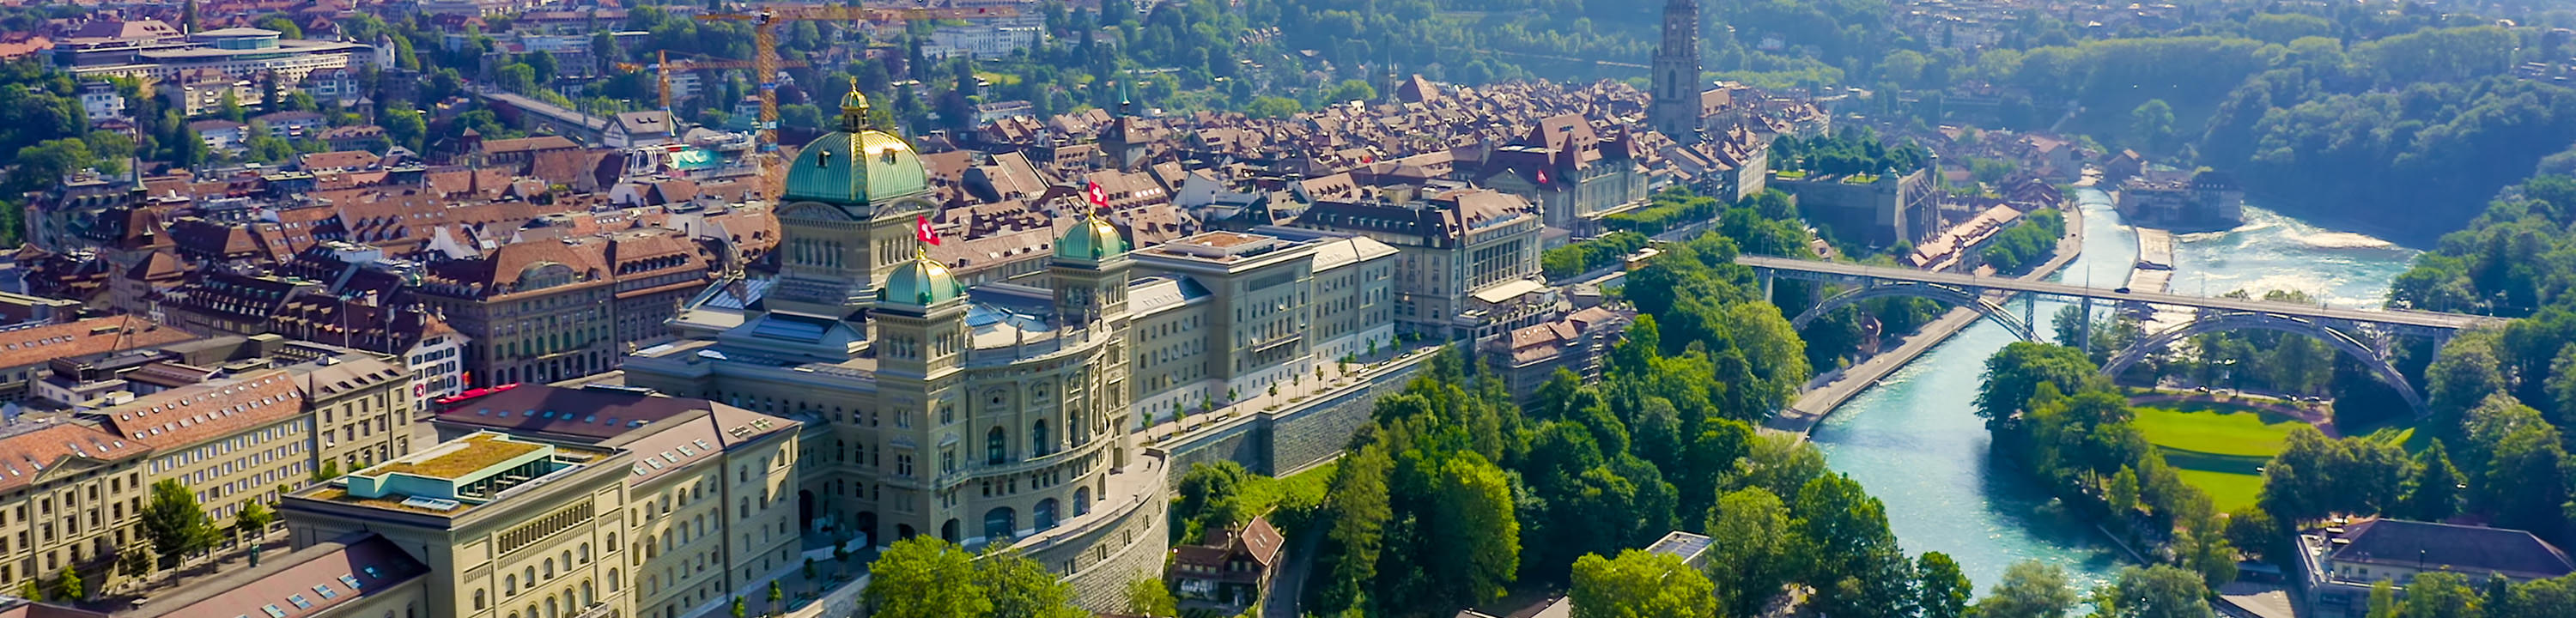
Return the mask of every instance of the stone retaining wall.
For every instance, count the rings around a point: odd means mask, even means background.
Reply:
[[[1221,420],[1156,446],[1172,454],[1169,481],[1175,485],[1193,464],[1233,461],[1258,474],[1281,476],[1304,470],[1337,458],[1354,433],[1369,420],[1376,400],[1400,391],[1434,356],[1427,351],[1392,360],[1387,365],[1368,369],[1366,381],[1328,391],[1280,410],[1254,412]]]

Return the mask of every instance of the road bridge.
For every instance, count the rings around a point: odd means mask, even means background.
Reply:
[[[1735,262],[1756,269],[1767,295],[1777,277],[1850,285],[1792,319],[1793,326],[1803,327],[1821,315],[1866,299],[1907,295],[1972,309],[2026,340],[2039,340],[2036,318],[2028,304],[2017,315],[1996,298],[2014,296],[2072,301],[2088,306],[2096,302],[2193,309],[2192,320],[2155,332],[2111,355],[2101,371],[2112,376],[2170,345],[2199,334],[2242,329],[2272,330],[2314,337],[2369,367],[2374,377],[2393,388],[2419,413],[2426,410],[2423,397],[2393,365],[2393,338],[2405,336],[2446,340],[2461,330],[2503,324],[2503,319],[2476,315],[2398,310],[2366,310],[2246,299],[2191,296],[2152,291],[2109,289],[2062,283],[1743,254]]]

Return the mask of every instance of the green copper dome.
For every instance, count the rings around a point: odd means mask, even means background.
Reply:
[[[1087,217],[1056,242],[1054,255],[1059,258],[1079,260],[1100,260],[1127,252],[1127,247],[1117,228],[1112,224],[1094,217]]]
[[[935,305],[959,298],[963,292],[963,286],[959,285],[946,267],[926,259],[910,260],[897,267],[887,278],[882,299],[884,303],[924,307]]]
[[[927,194],[927,173],[917,153],[901,137],[867,127],[867,102],[855,91],[843,103],[842,130],[830,133],[804,146],[788,171],[782,197],[785,202],[812,201],[841,205],[877,205],[897,198]]]

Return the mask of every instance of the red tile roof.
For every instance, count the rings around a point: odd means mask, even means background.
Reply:
[[[0,330],[0,368],[28,366],[57,358],[79,357],[128,348],[156,346],[193,339],[197,336],[178,329],[131,316],[115,316],[84,319],[69,323]]]
[[[258,568],[230,571],[213,580],[179,589],[174,595],[154,599],[150,606],[125,614],[121,618],[268,616],[271,608],[287,618],[300,618],[322,615],[340,606],[356,603],[371,595],[382,594],[429,572],[429,568],[386,539],[371,532],[354,532],[282,556],[272,557]]]
[[[67,459],[79,458],[102,462],[119,461],[147,454],[153,446],[142,441],[125,439],[89,425],[76,423],[61,423],[0,437],[0,491],[13,490],[34,484],[46,470],[57,468]]]
[[[270,369],[238,375],[231,379],[208,382],[149,395],[132,402],[101,410],[106,429],[119,437],[132,439],[158,447],[178,448],[224,437],[293,417],[303,412],[304,394],[286,370]]]

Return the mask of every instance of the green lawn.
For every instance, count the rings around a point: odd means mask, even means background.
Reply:
[[[2136,426],[2152,442],[2160,445],[2213,454],[2269,457],[2280,451],[2291,428],[2303,422],[2291,417],[2228,404],[2208,402],[2166,402],[2137,408]]]
[[[1240,489],[1239,497],[1245,513],[1260,513],[1268,511],[1289,495],[1296,494],[1311,497],[1304,503],[1311,504],[1320,503],[1339,461],[1333,461],[1284,478],[1251,475],[1248,483]]]
[[[2256,502],[2262,485],[2259,469],[2282,449],[2289,431],[2302,421],[2291,417],[2228,404],[2204,402],[2170,402],[2136,408],[2135,425],[2151,443],[2157,445],[2185,482],[2199,488],[2211,498],[2214,507],[2223,512]]]

